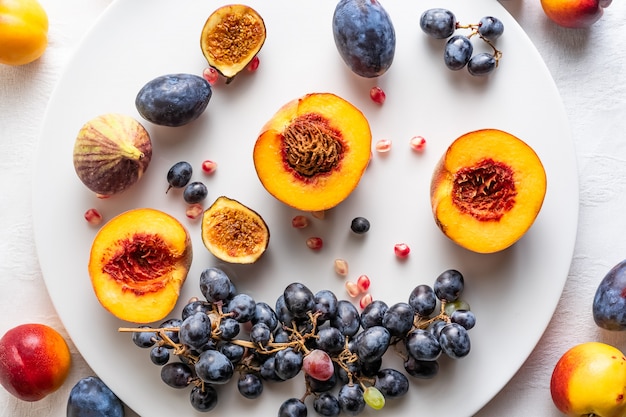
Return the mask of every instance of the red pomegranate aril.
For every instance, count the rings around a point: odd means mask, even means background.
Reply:
[[[359,302],[359,305],[361,309],[365,309],[368,305],[372,303],[373,299],[370,293],[365,293],[361,298]]]
[[[251,72],[253,72],[257,70],[259,66],[260,62],[258,56],[255,56],[250,62],[247,67],[247,70]]]
[[[360,290],[356,283],[355,283],[351,281],[347,281],[344,286],[349,296],[354,298],[360,294]]]
[[[409,246],[405,243],[399,243],[394,246],[394,251],[395,255],[399,258],[405,258],[409,255],[410,251],[410,250]]]
[[[94,225],[98,225],[102,223],[103,219],[102,215],[101,214],[98,210],[94,208],[90,208],[84,213],[84,217],[86,221],[90,224]]]
[[[386,94],[385,93],[380,87],[376,86],[370,89],[370,98],[376,103],[381,105],[385,102],[386,98]]]
[[[206,174],[212,174],[216,171],[217,167],[217,163],[213,161],[209,160],[205,160],[204,162],[203,160],[201,167],[202,167],[202,171]]]
[[[307,227],[309,223],[309,222],[308,218],[302,215],[297,215],[292,218],[292,227],[299,229],[302,229]]]
[[[368,276],[366,275],[362,275],[360,276],[359,276],[356,283],[358,287],[361,292],[365,292],[369,289],[370,285],[370,280]]]
[[[410,145],[412,149],[413,150],[417,152],[421,152],[425,149],[426,145],[426,139],[421,136],[416,136],[410,139]]]
[[[307,245],[310,249],[315,250],[319,250],[323,247],[323,242],[321,238],[319,237],[311,237],[306,240]]]
[[[390,151],[392,146],[392,144],[391,140],[385,139],[381,139],[383,140],[379,140],[375,145],[375,148],[377,152],[382,153],[386,153]]]
[[[219,77],[219,74],[216,69],[212,68],[213,67],[208,67],[203,70],[203,77],[210,85],[214,85],[217,81]]]
[[[192,204],[187,207],[186,212],[186,216],[190,219],[195,219],[199,217],[203,212],[204,210],[203,206],[199,204]]]
[[[348,273],[348,264],[346,260],[342,259],[336,259],[334,262],[334,268],[336,273],[341,276],[346,276]]]

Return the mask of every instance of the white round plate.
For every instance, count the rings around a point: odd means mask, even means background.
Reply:
[[[134,105],[135,95],[146,82],[160,75],[182,72],[200,74],[208,66],[199,48],[200,31],[207,18],[223,1],[118,0],[109,7],[79,47],[52,96],[43,126],[34,184],[34,220],[39,259],[49,293],[72,340],[95,372],[136,412],[144,416],[195,415],[188,398],[188,390],[173,390],[161,382],[159,368],[151,363],[147,351],[134,346],[128,333],[118,333],[118,327],[128,326],[103,309],[93,293],[86,267],[92,240],[98,229],[86,223],[82,213],[95,206],[107,219],[127,209],[145,206],[161,209],[182,220],[193,236],[194,261],[173,318],[191,296],[201,296],[197,281],[202,270],[217,263],[200,241],[200,222],[187,219],[180,189],[166,192],[166,172],[173,163],[186,159],[195,167],[194,180],[204,181],[210,191],[206,206],[221,194],[238,200],[262,214],[271,229],[270,249],[256,265],[233,267],[237,289],[272,305],[288,283],[301,280],[315,292],[328,287],[345,299],[344,281],[366,273],[371,279],[371,295],[390,304],[407,300],[409,292],[418,284],[432,284],[439,273],[451,267],[463,272],[467,283],[464,297],[478,317],[478,324],[470,331],[472,352],[459,361],[442,359],[439,375],[433,380],[411,380],[410,395],[386,403],[385,416],[437,415],[471,416],[500,391],[528,357],[550,321],[568,274],[577,228],[578,187],[575,155],[562,103],[545,65],[524,32],[500,4],[493,0],[432,0],[416,2],[384,1],[398,35],[395,59],[390,70],[378,79],[362,79],[350,72],[339,57],[332,38],[331,21],[336,1],[248,0],[264,18],[268,32],[258,71],[241,73],[230,85],[218,82],[206,112],[195,122],[180,128],[159,127],[141,119]],[[284,103],[311,92],[333,92],[358,106],[370,121],[374,140],[389,139],[394,145],[388,154],[375,153],[358,187],[347,200],[318,220],[309,215],[312,225],[303,231],[291,228],[291,218],[298,213],[270,196],[262,187],[253,167],[252,148],[261,127]],[[488,255],[472,254],[449,241],[436,227],[429,204],[429,182],[435,164],[453,140],[464,133],[483,128],[500,128],[530,143],[544,163],[549,185],[544,205],[533,227],[516,245],[500,253]],[[137,117],[151,133],[154,147],[153,160],[144,178],[126,193],[104,200],[98,199],[77,179],[72,162],[73,144],[78,130],[88,119],[112,111]],[[462,23],[477,23],[482,16],[493,15],[504,21],[505,33],[496,43],[503,55],[499,68],[487,78],[473,78],[464,70],[455,73],[445,68],[442,58],[444,41],[432,40],[419,30],[419,15],[429,7],[449,7]],[[282,400],[305,393],[302,377],[286,383],[268,383],[260,400],[243,399],[234,382],[218,387],[220,398],[215,415],[275,416]],[[369,234],[358,237],[350,232],[350,220],[356,216],[366,216],[372,224]],[[369,89],[381,85],[388,98],[382,107],[369,100]],[[348,260],[349,277],[338,277],[332,266],[335,258]],[[395,258],[393,246],[404,241],[412,250],[405,262]],[[307,236],[322,236],[325,248],[315,253],[304,244]],[[412,152],[408,141],[418,134],[428,140],[423,153]],[[205,158],[218,162],[217,173],[204,176],[200,167]],[[389,352],[385,363],[402,370],[402,361]]]

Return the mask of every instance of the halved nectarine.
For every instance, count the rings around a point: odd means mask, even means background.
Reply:
[[[254,147],[253,156],[255,168],[259,179],[268,192],[285,204],[304,211],[321,211],[335,207],[352,193],[358,184],[370,159],[372,137],[369,122],[360,110],[344,99],[330,93],[312,93],[291,101],[283,106],[263,127]]]
[[[542,163],[535,151],[526,143],[512,134],[496,129],[484,129],[464,134],[451,144],[435,168],[431,183],[430,194],[432,210],[436,223],[446,236],[461,246],[478,253],[492,253],[506,249],[520,239],[533,224],[543,204],[547,186],[546,174]]]
[[[136,323],[148,323],[162,319],[173,310],[179,296],[180,290],[186,279],[192,260],[192,246],[188,231],[178,220],[164,212],[149,208],[139,208],[127,211],[113,218],[102,227],[96,235],[91,248],[88,269],[95,294],[104,308],[117,317],[123,320]]]

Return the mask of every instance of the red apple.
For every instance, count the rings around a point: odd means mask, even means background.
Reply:
[[[65,381],[69,372],[71,361],[70,351],[64,338],[55,330],[47,325],[39,324],[23,324],[8,330],[0,340],[0,383],[10,394],[24,401],[38,401],[59,388]]]
[[[626,415],[626,358],[620,350],[610,345],[599,342],[587,342],[576,345],[564,353],[557,363],[553,371],[550,384],[551,397],[558,410],[570,417],[622,417]]]
[[[585,28],[590,26],[598,20],[599,20],[603,13],[603,9],[607,7],[611,4],[612,0],[541,0],[542,7],[546,15],[557,24],[564,27],[573,28]]]

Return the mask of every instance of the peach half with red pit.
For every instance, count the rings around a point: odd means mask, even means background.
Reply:
[[[263,127],[254,147],[253,158],[257,175],[265,189],[278,200],[301,211],[318,212],[335,207],[349,196],[357,186],[369,162],[371,151],[372,135],[368,121],[360,110],[344,99],[331,93],[311,93],[291,101],[280,108]]]
[[[185,227],[174,217],[159,210],[148,208],[137,208],[121,213],[106,223],[97,233],[92,244],[88,266],[88,270],[95,295],[103,307],[119,319],[135,323],[148,323],[163,319],[172,311],[179,297],[181,288],[185,281],[192,261],[192,246],[190,236]]]
[[[480,253],[494,253],[508,248],[520,239],[533,224],[543,204],[547,188],[547,180],[544,167],[536,152],[526,143],[512,134],[496,129],[484,129],[467,133],[456,139],[448,148],[435,167],[431,181],[430,196],[432,210],[436,224],[447,237],[464,248]]]

